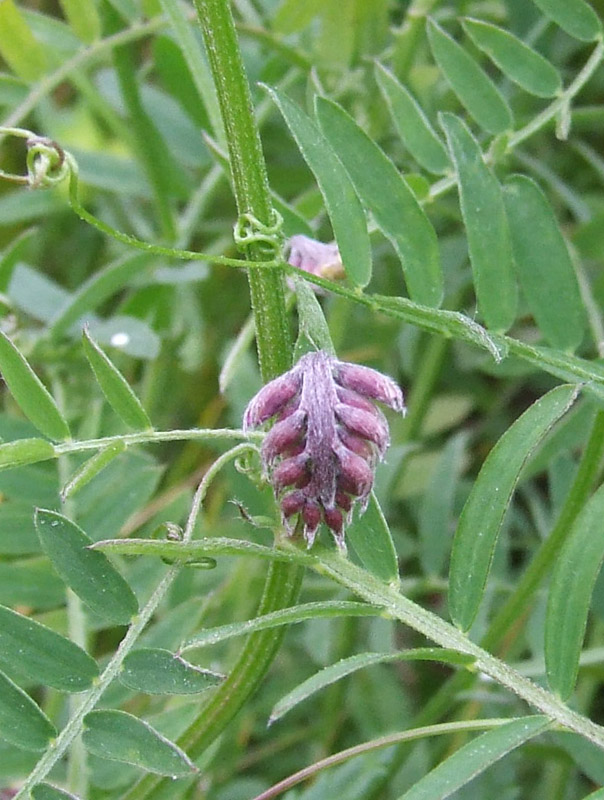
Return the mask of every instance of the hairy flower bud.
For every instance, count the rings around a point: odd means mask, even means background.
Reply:
[[[245,430],[256,428],[274,417],[275,423],[265,438],[261,453],[264,467],[280,504],[284,525],[292,534],[298,514],[302,520],[304,536],[310,548],[313,543],[321,520],[331,531],[339,547],[344,549],[344,532],[356,501],[364,511],[373,484],[375,463],[382,459],[389,444],[389,432],[385,417],[374,403],[378,401],[404,414],[403,394],[393,380],[370,368],[342,362],[324,351],[308,353],[288,372],[264,386],[246,407],[243,423]]]

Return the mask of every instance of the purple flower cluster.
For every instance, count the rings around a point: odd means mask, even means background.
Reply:
[[[364,511],[372,487],[376,462],[382,459],[389,444],[389,432],[386,418],[374,403],[378,401],[397,411],[404,412],[403,393],[393,380],[370,368],[339,361],[324,351],[308,353],[289,371],[266,385],[250,402],[244,414],[244,430],[256,428],[275,417],[275,423],[264,439],[261,453],[264,467],[279,501],[285,526],[293,533],[292,519],[301,516],[304,536],[309,547],[313,544],[319,524],[322,520],[330,528],[339,547],[344,548],[344,529],[350,518],[354,502],[359,501]]]

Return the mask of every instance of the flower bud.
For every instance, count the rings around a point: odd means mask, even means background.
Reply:
[[[378,401],[404,414],[403,393],[393,380],[373,369],[343,362],[323,351],[308,353],[288,372],[267,384],[250,402],[244,414],[244,430],[256,428],[271,419],[277,420],[266,436],[261,451],[264,469],[272,484],[281,509],[284,525],[291,535],[295,527],[294,517],[299,517],[308,546],[312,546],[321,520],[330,529],[339,547],[345,551],[344,534],[356,502],[365,510],[372,487],[376,461],[382,459],[389,444],[389,432],[385,417],[374,403]]]

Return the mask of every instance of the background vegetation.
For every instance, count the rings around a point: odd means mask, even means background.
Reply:
[[[604,342],[604,185],[602,0],[413,0],[237,0],[232,4],[214,0],[70,0],[31,2],[0,1],[2,181],[0,188],[0,367],[6,383],[0,420],[0,794],[38,799],[182,797],[215,800],[268,800],[271,785],[337,752],[357,747],[310,782],[281,788],[288,798],[487,798],[603,798],[604,581],[597,576],[603,558]],[[333,348],[340,359],[374,366],[400,381],[409,404],[406,420],[389,414],[393,441],[367,514],[350,526],[348,560],[336,552],[325,531],[311,552],[283,539],[271,490],[261,480],[256,450],[262,436],[241,433],[242,410],[262,383],[287,369],[294,358],[314,347]],[[347,277],[299,280],[281,258],[283,241],[296,233],[338,243]],[[252,119],[238,53],[242,53],[255,111]],[[256,317],[259,362],[255,352],[247,276]]]

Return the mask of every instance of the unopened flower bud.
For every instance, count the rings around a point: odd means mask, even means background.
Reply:
[[[359,501],[362,511],[366,507],[373,484],[375,463],[382,459],[389,444],[389,433],[386,419],[374,403],[378,401],[404,414],[403,393],[393,380],[372,369],[342,362],[324,351],[308,353],[288,372],[267,384],[250,402],[245,412],[243,422],[245,430],[256,428],[271,419],[276,420],[263,442],[261,453],[264,467],[279,502],[285,527],[291,534],[295,526],[294,517],[300,516],[306,541],[311,547],[321,520],[330,529],[339,547],[345,550],[344,533],[355,503]]]

